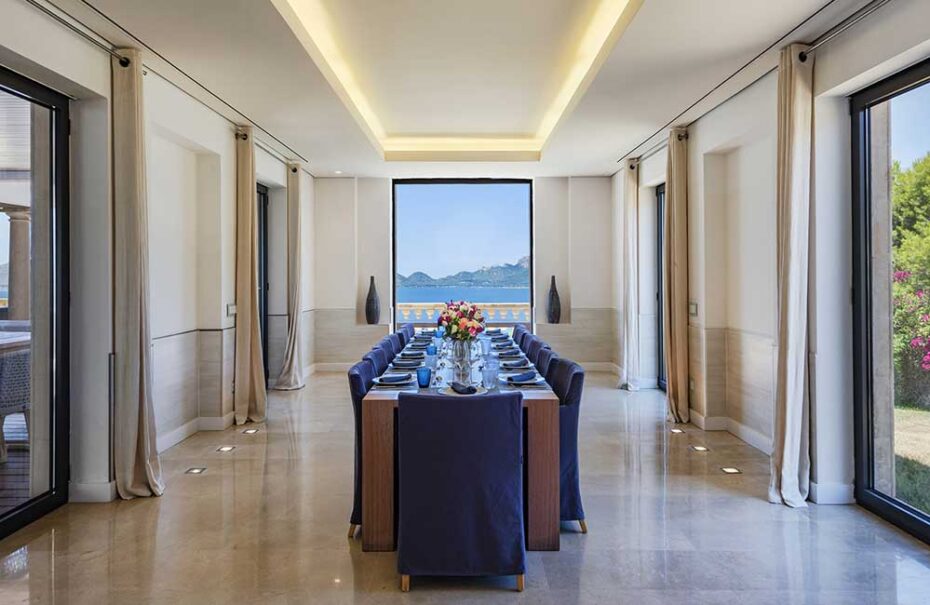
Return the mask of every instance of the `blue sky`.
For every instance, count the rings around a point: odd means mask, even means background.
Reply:
[[[433,277],[442,277],[462,271],[514,262],[530,253],[529,199],[531,186],[527,183],[431,184],[409,184],[397,183],[395,193],[396,256],[397,270],[403,276],[419,270]]]
[[[930,85],[925,85],[896,97],[891,100],[891,136],[892,158],[900,162],[902,169],[910,167],[915,160],[926,155],[930,148]]]

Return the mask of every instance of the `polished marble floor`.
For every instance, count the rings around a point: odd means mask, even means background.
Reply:
[[[581,414],[582,488],[590,533],[582,536],[569,524],[563,528],[561,553],[529,553],[526,592],[514,593],[512,579],[414,579],[410,594],[399,593],[394,553],[361,553],[359,540],[346,540],[352,481],[352,420],[344,374],[319,374],[299,393],[273,393],[268,424],[250,436],[238,429],[197,434],[162,455],[168,490],[163,497],[99,505],[68,505],[0,543],[0,603],[153,603],[182,604],[283,603],[530,603],[534,605],[583,604],[811,604],[930,603],[930,549],[855,506],[813,506],[799,511],[766,503],[764,498],[768,472],[768,458],[727,433],[705,433],[689,425],[684,434],[671,434],[664,422],[664,402],[657,391],[631,394],[614,390],[608,374],[589,374]],[[743,474],[723,475],[721,466],[738,466]],[[186,468],[207,467],[203,475],[184,474]],[[691,444],[707,445],[709,453],[694,452]],[[229,454],[216,452],[220,445],[236,446]]]

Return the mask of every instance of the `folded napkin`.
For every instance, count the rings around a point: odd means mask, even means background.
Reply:
[[[425,342],[413,342],[408,345],[408,348],[419,350],[424,350],[429,346],[429,342],[423,341]]]
[[[502,332],[500,328],[490,328],[492,329],[487,329],[485,332],[490,335],[499,334]]]
[[[392,375],[391,376],[385,375],[381,376],[379,380],[380,383],[401,383],[409,381],[412,377],[412,374],[408,373],[404,373],[406,374]]]
[[[501,364],[503,368],[508,369],[517,369],[525,367],[528,367],[528,362],[525,360],[520,360],[518,361],[504,362]]]
[[[421,359],[425,356],[425,352],[420,351],[411,352],[405,351],[400,353],[400,357],[405,358],[410,358]]]
[[[416,337],[420,338],[421,337],[432,338],[435,334],[435,330],[424,330],[416,334]]]
[[[476,393],[477,391],[476,387],[472,386],[467,386],[459,382],[453,382],[450,386],[453,391],[459,394],[464,395],[471,395]]]
[[[517,358],[522,356],[521,352],[517,350],[511,350],[507,351],[499,352],[499,357],[504,359],[511,358]]]
[[[530,382],[536,378],[536,374],[535,370],[531,370],[520,374],[508,377],[507,381],[511,383],[517,383]]]
[[[400,367],[409,368],[417,367],[423,362],[417,359],[407,360],[399,359],[395,359],[392,364],[396,367]]]
[[[490,340],[493,342],[505,342],[510,340],[510,337],[506,335],[500,335],[496,336],[491,336]]]
[[[514,344],[510,343],[501,343],[499,344],[494,344],[493,346],[494,350],[500,351],[512,349],[516,348]]]

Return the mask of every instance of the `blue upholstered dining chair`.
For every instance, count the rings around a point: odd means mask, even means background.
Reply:
[[[400,330],[406,334],[408,343],[415,335],[415,326],[411,323],[407,323],[402,326]]]
[[[580,482],[578,452],[578,433],[580,404],[582,396],[584,379],[584,369],[578,364],[566,358],[557,358],[551,362],[551,387],[559,399],[560,463],[560,505],[562,521],[578,521],[582,532],[587,534],[587,529],[580,491]]]
[[[388,366],[388,363],[384,352],[381,348],[376,347],[364,355],[362,359],[370,362],[373,368],[375,376],[379,376],[385,372]]]
[[[539,350],[537,362],[535,365],[538,372],[548,382],[550,382],[551,370],[553,366],[552,361],[558,358],[558,356],[551,348],[543,348]]]
[[[398,467],[399,471],[398,562],[402,591],[409,591],[410,576],[464,576],[517,575],[517,590],[523,590],[526,559],[523,508],[522,420],[522,393],[506,393],[462,398],[401,392],[398,405]]]
[[[405,345],[402,343],[401,338],[398,334],[394,333],[395,334],[388,334],[387,338],[391,345],[393,353],[393,355],[397,355],[403,350]]]
[[[527,344],[525,349],[525,353],[527,357],[533,365],[537,365],[539,353],[540,350],[544,348],[552,348],[536,335],[532,335],[527,338]]]
[[[519,346],[524,336],[527,332],[526,328],[521,324],[516,324],[513,329],[511,336],[515,343]]]
[[[362,524],[361,507],[362,482],[361,469],[362,443],[362,401],[372,385],[374,377],[374,368],[371,362],[366,360],[357,363],[348,370],[348,377],[349,387],[353,408],[355,427],[355,456],[354,495],[353,508],[350,517],[350,527],[348,533],[348,538],[354,538],[357,528]]]
[[[395,333],[400,339],[401,348],[406,347],[410,339],[407,334],[403,329],[398,329]]]
[[[527,342],[532,335],[530,331],[524,328],[524,329],[515,340],[517,345],[525,352],[525,349]]]
[[[382,350],[384,354],[386,363],[390,363],[395,357],[394,347],[390,341],[388,337],[385,337],[374,347]]]

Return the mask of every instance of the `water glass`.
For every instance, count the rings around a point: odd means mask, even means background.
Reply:
[[[484,338],[480,340],[481,343],[482,353],[484,357],[488,357],[490,353],[491,349],[491,342],[490,338]]]
[[[420,388],[428,388],[430,385],[432,374],[431,368],[427,367],[421,367],[417,369],[417,378],[418,384]]]
[[[497,384],[498,374],[498,369],[487,364],[482,371],[482,382],[484,387],[489,390],[495,388]]]

